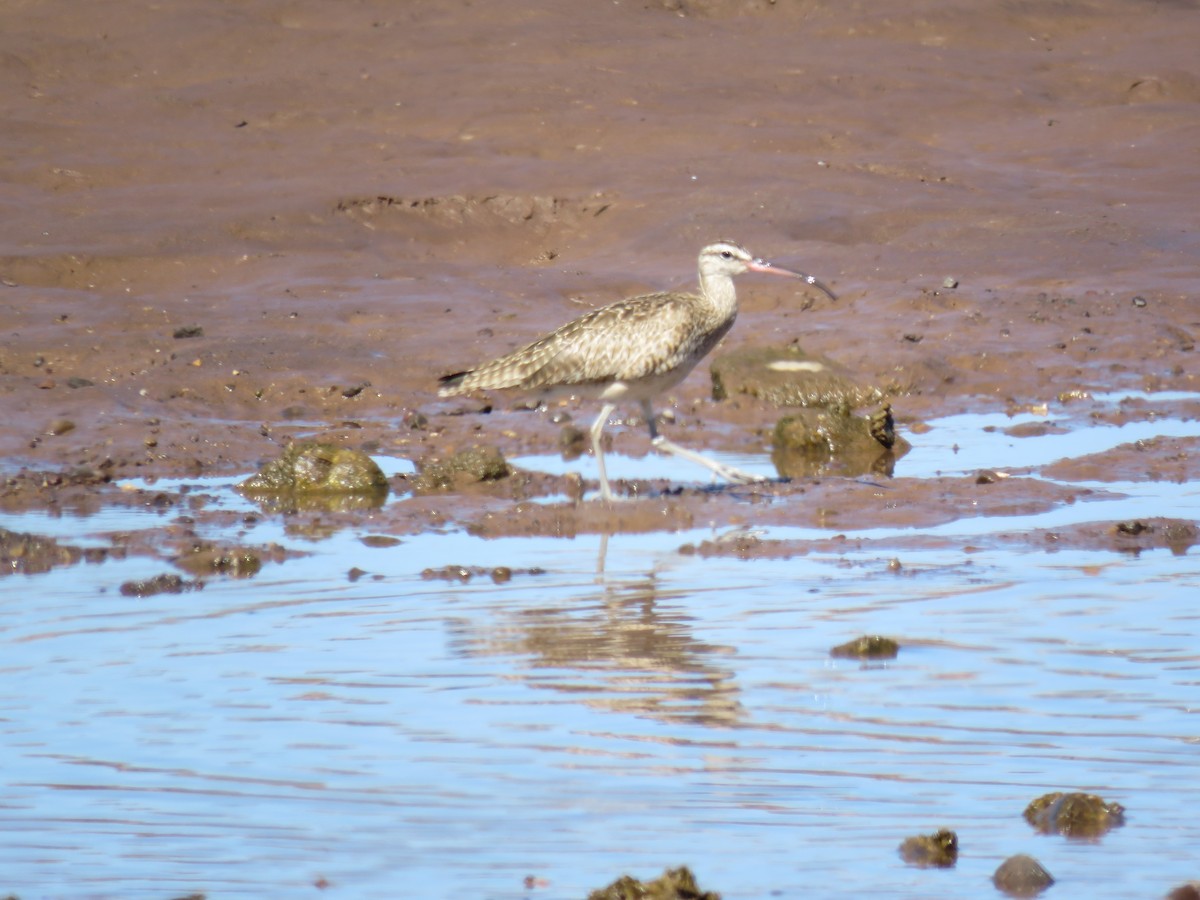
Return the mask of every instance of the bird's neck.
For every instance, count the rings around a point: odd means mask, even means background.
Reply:
[[[699,281],[701,293],[707,304],[723,318],[731,317],[737,313],[737,300],[733,278],[726,274],[706,274],[701,270]]]

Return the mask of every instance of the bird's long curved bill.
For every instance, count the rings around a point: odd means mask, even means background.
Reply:
[[[746,266],[751,271],[767,274],[773,274],[797,278],[818,289],[824,293],[832,300],[836,301],[837,297],[830,289],[812,275],[780,267],[761,259],[755,259]]]

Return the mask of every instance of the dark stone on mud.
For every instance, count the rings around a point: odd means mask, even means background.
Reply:
[[[178,340],[196,338],[204,336],[204,330],[201,326],[195,325],[188,325],[176,329],[173,333],[173,338]]]
[[[1069,793],[1054,792],[1033,800],[1024,811],[1024,817],[1035,829],[1044,834],[1061,834],[1068,837],[1089,838],[1099,837],[1113,828],[1124,824],[1124,807],[1117,802],[1106,803],[1100,796],[1078,792]]]
[[[300,495],[317,494],[341,494],[348,493],[386,495],[388,488],[387,479],[377,464],[368,456],[360,451],[324,443],[305,442],[288,445],[279,459],[269,462],[256,474],[239,485],[238,489],[245,495],[278,494]]]
[[[773,434],[772,460],[781,476],[790,478],[811,477],[832,472],[848,476],[868,473],[891,474],[897,459],[904,455],[910,447],[909,443],[896,435],[890,405],[886,404],[870,416],[854,416],[846,409],[801,409],[781,419],[777,424]]]
[[[866,635],[834,647],[830,651],[831,656],[840,658],[877,659],[893,659],[897,657],[900,647],[899,643],[893,639],[877,635],[866,636]]]
[[[94,382],[86,378],[75,376],[68,378],[66,383],[69,388],[76,389],[84,387],[94,386]]]
[[[445,459],[435,457],[422,460],[417,463],[418,473],[409,480],[415,493],[455,490],[474,484],[499,480],[509,476],[511,469],[501,452],[494,446],[477,444],[460,451]]]
[[[673,870],[666,870],[659,878],[649,882],[641,882],[627,875],[623,876],[606,887],[589,893],[588,900],[720,900],[720,894],[709,891],[701,891],[696,883],[695,877],[688,867],[684,866]]]
[[[875,386],[861,384],[835,363],[822,357],[809,356],[796,345],[749,347],[716,356],[710,367],[713,400],[723,400],[742,395],[750,396],[772,405],[782,407],[813,407],[844,410],[846,414],[857,407],[882,401],[885,393]]]
[[[1147,531],[1152,530],[1152,527],[1141,521],[1135,520],[1117,523],[1115,527],[1115,531],[1120,534],[1135,536]]]
[[[164,593],[172,593],[177,594],[185,591],[203,588],[203,582],[197,581],[188,581],[175,574],[161,574],[148,579],[124,582],[120,587],[120,593],[125,596],[146,597]]]
[[[572,424],[565,424],[560,431],[558,441],[558,447],[563,456],[570,459],[579,457],[585,448],[587,437],[584,431]]]
[[[924,868],[931,867],[946,868],[955,867],[958,854],[958,839],[956,833],[949,829],[941,829],[932,834],[912,836],[904,840],[898,849],[901,857],[906,863]]]
[[[428,428],[428,419],[424,414],[418,411],[410,410],[403,415],[402,420],[405,426],[413,430],[424,430]]]
[[[1008,858],[998,867],[993,876],[993,883],[997,889],[1013,897],[1031,897],[1039,894],[1054,883],[1054,879],[1035,858],[1023,854],[1019,854]]]

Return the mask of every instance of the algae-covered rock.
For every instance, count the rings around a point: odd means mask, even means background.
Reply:
[[[844,658],[853,658],[873,660],[878,659],[893,659],[897,657],[900,647],[899,643],[893,639],[878,635],[866,635],[834,647],[830,651],[830,656]]]
[[[1022,853],[1008,858],[998,867],[993,876],[993,883],[998,890],[1015,897],[1031,897],[1039,894],[1054,883],[1054,879],[1046,869],[1034,858]]]
[[[778,421],[773,434],[772,460],[782,477],[811,477],[831,473],[851,476],[869,473],[890,475],[897,459],[910,449],[908,442],[896,435],[890,405],[886,404],[868,416],[854,415],[845,407],[795,410]]]
[[[278,459],[269,462],[256,474],[239,485],[239,490],[248,495],[279,494],[297,495],[342,493],[387,494],[388,482],[379,466],[367,455],[360,451],[319,442],[303,442],[289,445]]]
[[[823,358],[809,355],[795,345],[749,347],[721,354],[711,362],[712,396],[717,401],[741,395],[751,396],[771,405],[783,407],[819,407],[829,409],[841,408],[848,411],[860,406],[877,403],[883,399],[885,392],[874,386],[860,383],[835,363]]]
[[[1117,802],[1107,803],[1097,795],[1076,792],[1072,793],[1054,792],[1033,800],[1024,811],[1024,817],[1038,831],[1045,834],[1060,834],[1070,837],[1091,838],[1101,836],[1113,828],[1124,824],[1124,807]]]
[[[955,866],[958,854],[958,838],[954,831],[947,829],[941,829],[932,834],[912,836],[904,840],[898,849],[903,860],[909,864],[924,868],[928,867],[949,868]]]
[[[460,489],[471,484],[494,481],[510,476],[511,469],[501,452],[495,446],[475,444],[444,458],[432,457],[417,462],[417,475],[409,481],[416,493],[425,493]]]
[[[649,882],[641,882],[627,875],[620,878],[605,888],[593,891],[588,896],[588,900],[720,900],[720,895],[714,892],[700,891],[693,874],[688,867],[684,866],[673,870],[667,870],[659,878]]]

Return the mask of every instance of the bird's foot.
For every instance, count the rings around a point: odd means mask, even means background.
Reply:
[[[764,483],[770,480],[767,477],[728,466],[718,463],[716,468],[713,469],[714,473],[719,477],[731,483],[738,484],[743,484]]]

